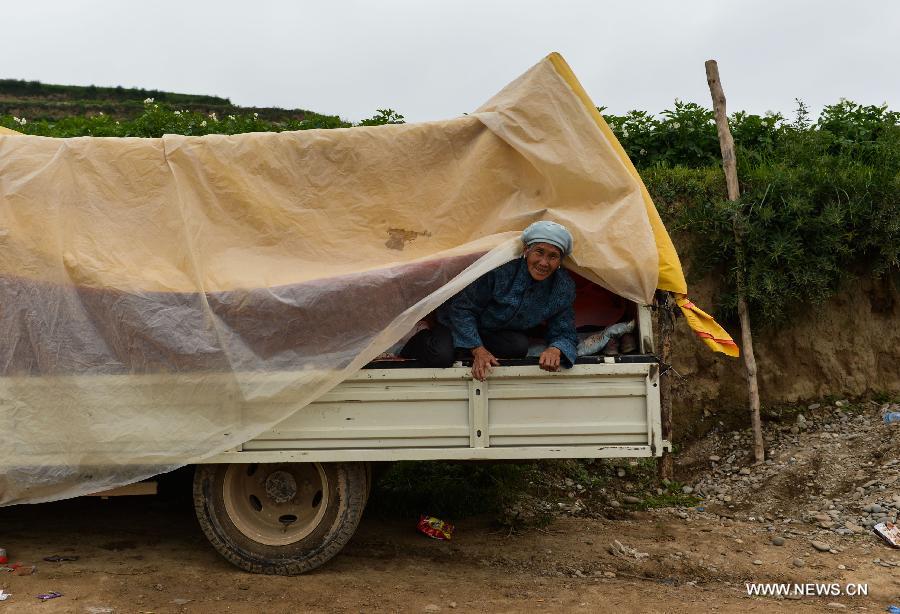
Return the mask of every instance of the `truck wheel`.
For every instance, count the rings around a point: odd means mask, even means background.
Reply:
[[[351,538],[362,516],[368,492],[366,463],[300,463],[197,465],[195,472],[193,490],[195,511],[201,527],[214,548],[233,564],[249,572],[266,574],[295,575],[315,569],[335,556]]]

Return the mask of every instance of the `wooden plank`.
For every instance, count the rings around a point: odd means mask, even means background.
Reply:
[[[91,494],[85,496],[92,496],[106,498],[116,496],[133,496],[156,495],[158,483],[155,481],[145,481]]]

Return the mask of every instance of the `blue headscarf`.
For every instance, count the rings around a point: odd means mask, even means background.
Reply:
[[[571,252],[573,240],[569,231],[563,225],[550,221],[539,221],[532,224],[523,231],[522,239],[526,246],[539,242],[547,243],[560,249],[563,257],[567,256]]]

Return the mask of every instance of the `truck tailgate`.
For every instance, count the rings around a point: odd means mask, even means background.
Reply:
[[[472,381],[469,368],[429,369],[365,369],[275,427],[233,451],[211,458],[208,462],[246,462],[435,459],[495,459],[512,458],[659,456],[668,443],[661,440],[658,365],[647,363],[630,364],[585,364],[555,373],[544,372],[535,366],[496,367],[487,382]]]

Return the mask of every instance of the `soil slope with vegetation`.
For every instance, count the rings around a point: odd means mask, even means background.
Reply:
[[[46,84],[41,82],[10,79],[0,79],[0,115],[9,115],[36,120],[56,120],[76,116],[93,116],[104,114],[115,120],[128,120],[136,118],[144,112],[144,100],[149,99],[181,109],[204,114],[216,113],[223,116],[232,113],[256,113],[268,121],[301,120],[310,115],[319,115],[306,110],[257,107],[240,107],[232,104],[229,99],[216,96],[177,93],[139,88],[85,86]]]

